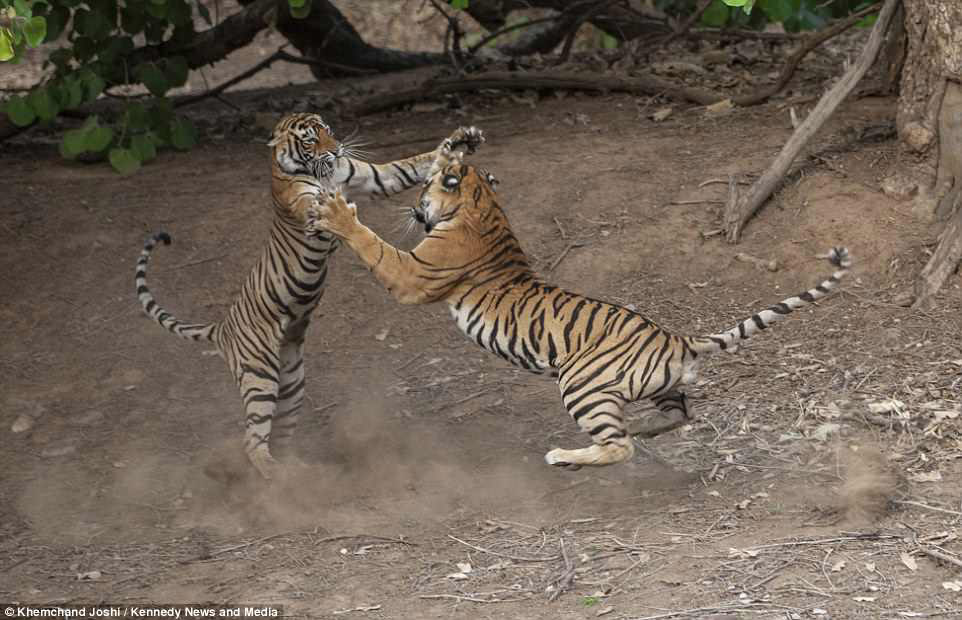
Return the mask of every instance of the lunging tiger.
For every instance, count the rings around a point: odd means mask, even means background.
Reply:
[[[323,295],[329,256],[340,244],[331,234],[305,235],[305,211],[326,188],[343,185],[376,194],[389,195],[423,182],[440,149],[381,165],[368,163],[355,158],[348,147],[338,142],[320,116],[313,114],[292,114],[282,119],[276,126],[268,144],[272,149],[272,197],[274,217],[268,244],[247,279],[238,298],[221,322],[196,324],[182,322],[158,305],[146,284],[146,269],[152,251],[158,242],[170,243],[170,235],[161,231],[147,241],[137,263],[135,281],[137,294],[146,314],[170,332],[185,339],[214,341],[240,388],[246,412],[245,451],[258,472],[268,480],[277,462],[271,453],[288,457],[304,393],[303,342],[314,309]],[[484,141],[479,129],[462,126],[437,147],[446,151],[463,145],[471,152]]]
[[[703,354],[732,349],[740,342],[797,309],[827,295],[847,273],[851,264],[847,248],[834,248],[828,256],[838,270],[814,288],[758,312],[728,331],[703,337],[671,334],[640,314],[623,307],[575,294],[547,284],[534,273],[495,196],[492,176],[462,162],[459,153],[442,152],[411,215],[424,226],[426,238],[409,253],[395,249],[358,221],[354,204],[347,204],[340,193],[328,193],[327,198],[308,210],[308,231],[338,236],[353,250],[402,305],[446,301],[459,329],[479,345],[514,364],[537,373],[548,372],[557,377],[564,406],[577,424],[592,437],[593,446],[574,450],[552,449],[545,457],[548,464],[576,469],[585,465],[606,465],[630,459],[634,449],[624,421],[623,410],[627,402],[647,398],[654,402],[664,424],[648,436],[678,427],[692,418],[682,386],[694,381],[696,360]]]

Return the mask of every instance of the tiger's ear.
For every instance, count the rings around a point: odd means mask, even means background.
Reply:
[[[280,143],[283,139],[283,132],[278,134],[272,134],[269,140],[266,144],[269,147],[273,147]]]

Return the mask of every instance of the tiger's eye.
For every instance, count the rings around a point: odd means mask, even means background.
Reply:
[[[449,188],[453,188],[459,185],[460,179],[453,175],[446,175],[443,180],[444,187]]]

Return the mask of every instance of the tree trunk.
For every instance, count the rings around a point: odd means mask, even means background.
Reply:
[[[962,3],[958,0],[904,0],[905,20],[908,48],[902,76],[896,123],[901,140],[911,150],[937,157],[937,174],[933,186],[923,193],[924,214],[939,220],[953,219],[940,236],[939,244],[916,285],[916,307],[929,306],[935,294],[955,270],[962,256],[962,227],[958,211],[962,191],[962,73]]]

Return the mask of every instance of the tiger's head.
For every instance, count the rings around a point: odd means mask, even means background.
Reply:
[[[481,224],[495,214],[503,215],[494,197],[497,180],[483,169],[465,164],[460,153],[456,151],[437,157],[411,216],[429,233],[436,229],[453,229],[462,223],[479,232],[482,228]]]
[[[267,144],[273,148],[273,166],[284,174],[292,176],[303,175],[311,176],[321,181],[332,179],[337,159],[346,155],[346,148],[342,143],[335,139],[330,128],[319,115],[310,113],[295,113],[286,116],[277,123]]]

